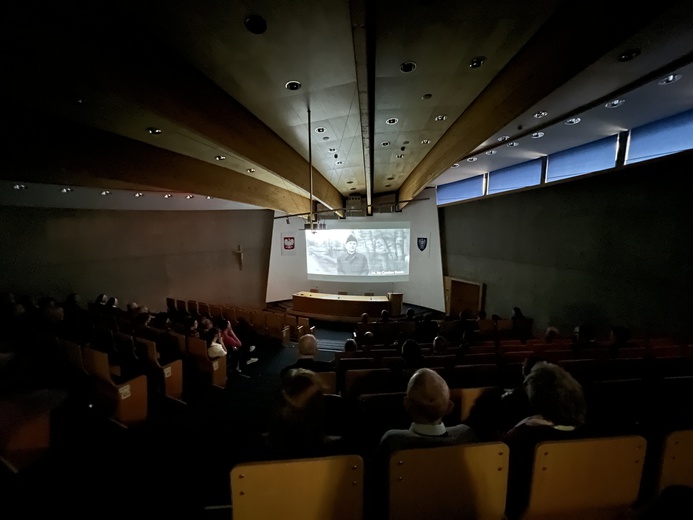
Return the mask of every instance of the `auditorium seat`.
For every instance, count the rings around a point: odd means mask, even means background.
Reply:
[[[658,472],[657,491],[660,493],[666,488],[670,486],[686,486],[693,489],[693,430],[678,430],[670,433],[665,437],[664,447],[661,459],[661,464]]]
[[[503,520],[507,487],[509,452],[507,445],[501,442],[493,442],[440,447],[409,449],[397,452],[390,457],[389,470],[388,498],[389,520],[447,519],[460,518]]]
[[[194,361],[197,368],[200,372],[206,376],[207,382],[216,387],[225,389],[227,380],[227,369],[226,371],[227,360],[225,356],[213,359],[209,358],[207,351],[207,344],[203,339],[192,337],[187,337],[188,352]]]
[[[154,341],[141,338],[137,338],[135,341],[136,348],[141,357],[146,361],[149,368],[148,373],[148,379],[151,389],[168,398],[178,401],[182,401],[183,393],[183,365],[182,360],[178,359],[162,364],[155,340]]]
[[[346,399],[355,400],[360,395],[365,394],[395,392],[400,390],[401,386],[399,380],[391,370],[386,368],[370,368],[366,369],[346,370],[344,377],[344,386],[341,393]]]
[[[286,520],[361,520],[363,516],[363,488],[364,466],[362,458],[357,455],[341,455],[333,457],[241,463],[232,468],[230,475],[230,483],[233,508],[233,520],[279,519]]]

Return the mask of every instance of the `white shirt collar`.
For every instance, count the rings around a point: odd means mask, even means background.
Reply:
[[[442,422],[434,425],[426,424],[412,423],[409,429],[410,431],[419,435],[428,436],[440,436],[446,434],[447,432],[445,425]]]

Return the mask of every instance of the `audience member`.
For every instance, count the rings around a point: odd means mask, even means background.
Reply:
[[[610,358],[617,358],[620,349],[630,347],[630,332],[628,328],[624,326],[615,325],[611,327],[608,345]]]
[[[299,339],[297,348],[298,348],[299,359],[294,363],[286,367],[280,372],[280,376],[284,375],[290,370],[296,368],[301,368],[317,372],[335,371],[335,367],[332,363],[316,359],[319,353],[317,338],[311,334],[306,334]]]
[[[586,414],[586,403],[582,387],[571,375],[560,366],[540,360],[534,364],[525,379],[525,386],[531,415],[523,419],[506,433],[502,439],[509,447],[510,459],[506,513],[509,518],[518,518],[526,508],[528,503],[535,447],[541,441],[569,439],[581,436]]]
[[[560,330],[556,327],[550,326],[546,329],[545,336],[545,342],[548,343],[553,343],[556,339],[560,338]]]
[[[422,320],[418,322],[416,328],[416,340],[423,343],[432,342],[434,338],[438,335],[439,328],[438,323],[433,320],[430,314],[425,314]]]
[[[208,350],[207,349],[208,356],[212,359],[223,357],[228,355],[228,352],[226,348],[222,343],[221,332],[219,329],[213,328],[206,332],[206,338]]]
[[[372,513],[371,518],[387,518],[386,509],[389,458],[392,454],[399,450],[439,446],[444,446],[476,441],[477,437],[474,431],[468,426],[463,424],[446,427],[442,419],[452,411],[453,406],[448,385],[438,373],[428,368],[421,368],[415,372],[409,380],[404,401],[404,406],[412,421],[409,429],[390,429],[383,435],[366,470],[367,496],[368,508]]]
[[[222,342],[226,349],[230,354],[231,367],[235,372],[240,372],[248,365],[257,362],[259,358],[250,357],[251,353],[255,351],[256,347],[243,342],[233,329],[230,321],[226,319],[220,319],[218,327],[221,332],[221,336]]]
[[[389,312],[387,309],[383,309],[381,312],[380,324],[381,323],[385,323],[390,321],[389,318]]]
[[[439,336],[434,337],[433,344],[433,354],[438,355],[443,355],[447,353],[448,343],[447,339],[443,336]]]
[[[358,349],[358,345],[355,339],[351,338],[349,338],[345,341],[344,348],[344,352],[354,352]]]
[[[421,368],[425,362],[420,343],[413,339],[408,339],[403,343],[401,353],[404,360],[403,368]]]
[[[414,321],[416,320],[415,316],[415,312],[413,308],[412,309],[411,307],[407,309],[405,316],[404,321]]]

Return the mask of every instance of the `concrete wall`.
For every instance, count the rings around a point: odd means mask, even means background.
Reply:
[[[486,312],[508,318],[514,305],[535,320],[535,331],[540,334],[551,324],[569,332],[576,325],[586,322],[594,324],[601,335],[607,334],[611,324],[627,325],[637,335],[690,334],[692,319],[693,270],[691,260],[693,242],[688,178],[693,164],[693,153],[683,153],[642,164],[637,164],[584,178],[515,193],[499,195],[440,208],[444,271],[447,276],[486,283]]]
[[[210,303],[226,303],[259,308],[264,306],[273,215],[272,211],[260,210],[226,211],[114,211],[0,207],[0,290],[9,290],[16,294],[49,295],[61,300],[71,292],[78,292],[84,302],[93,300],[100,292],[116,296],[122,308],[130,300],[155,310],[164,310],[166,297],[193,299]],[[242,271],[235,251],[240,244],[245,252]]]

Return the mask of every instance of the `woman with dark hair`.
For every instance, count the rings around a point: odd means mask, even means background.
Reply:
[[[402,345],[402,356],[404,359],[404,368],[423,368],[424,358],[420,344],[415,339],[407,339]]]

